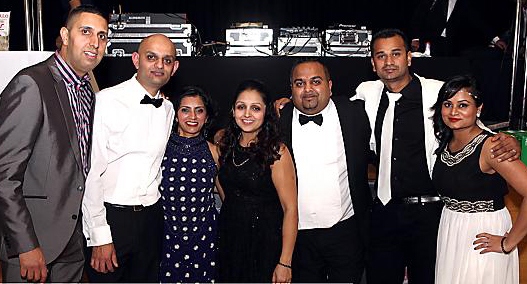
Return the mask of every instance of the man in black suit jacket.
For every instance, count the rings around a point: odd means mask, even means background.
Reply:
[[[3,280],[7,282],[47,282],[77,282],[81,280],[84,261],[83,252],[83,239],[79,215],[85,180],[89,167],[89,156],[94,95],[87,78],[87,73],[97,66],[103,56],[107,41],[107,22],[102,14],[92,6],[81,6],[71,12],[65,27],[60,30],[63,43],[61,49],[45,61],[22,70],[12,79],[0,96],[0,257],[2,261]]]
[[[347,282],[358,283],[363,271],[369,211],[372,202],[372,198],[367,179],[367,166],[369,158],[369,138],[371,133],[363,102],[349,101],[347,97],[333,97],[331,93],[332,82],[327,68],[320,61],[308,60],[296,64],[291,71],[292,104],[288,104],[282,110],[280,120],[285,142],[294,158],[297,175],[299,206],[299,229],[293,259],[293,282]]]
[[[431,56],[453,56],[466,55],[494,44],[499,47],[499,38],[510,26],[513,14],[513,2],[509,0],[490,0],[486,1],[472,0],[421,0],[420,4],[416,7],[411,25],[410,36],[412,40],[412,50],[424,51],[426,41],[430,43]]]

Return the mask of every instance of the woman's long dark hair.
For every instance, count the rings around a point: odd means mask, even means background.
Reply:
[[[237,125],[233,114],[236,101],[242,92],[252,90],[257,92],[261,97],[266,106],[264,120],[256,139],[255,143],[251,143],[248,150],[251,154],[251,157],[255,158],[262,168],[264,170],[280,158],[279,152],[280,150],[280,136],[277,117],[274,111],[268,90],[263,83],[257,80],[247,80],[240,83],[236,90],[234,99],[232,105],[232,114],[225,129],[224,133],[219,142],[220,154],[220,165],[226,164],[227,159],[231,159],[234,148],[238,147],[241,128]]]
[[[202,101],[204,105],[205,109],[207,113],[207,120],[204,124],[200,132],[207,140],[211,124],[216,116],[216,111],[214,103],[209,95],[201,88],[197,86],[185,86],[182,90],[180,95],[176,99],[172,100],[176,113],[175,122],[172,130],[173,132],[178,130],[177,113],[181,105],[182,100],[187,97],[199,97]]]
[[[482,102],[480,94],[476,87],[476,83],[473,77],[466,75],[459,75],[452,78],[445,82],[439,91],[437,101],[431,109],[434,111],[433,119],[434,133],[439,142],[439,147],[435,150],[435,154],[439,155],[452,139],[453,131],[443,122],[441,111],[443,102],[451,98],[463,88],[467,90],[475,101],[477,107],[481,106]]]

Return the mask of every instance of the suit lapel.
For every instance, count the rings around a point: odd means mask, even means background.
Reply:
[[[77,134],[74,118],[67,91],[66,86],[58,69],[55,64],[56,64],[53,56],[47,60],[47,64],[50,71],[52,75],[54,80],[53,85],[56,96],[57,95],[65,122],[65,124],[72,150],[73,150],[75,159],[77,163],[81,169],[83,168],[82,163]]]
[[[353,113],[351,112],[349,107],[345,106],[351,102],[345,97],[332,97],[332,99],[335,104],[337,111],[339,119],[343,140],[346,157],[347,170],[348,174],[348,179],[350,186],[350,190],[354,190],[352,186],[354,183],[355,178],[354,174],[356,171],[355,167],[356,163],[351,162],[352,157],[360,157],[354,153],[353,154],[354,149],[359,149],[358,145],[355,145],[355,142],[359,139],[351,139],[353,135],[364,135],[363,133],[359,133],[355,128]]]

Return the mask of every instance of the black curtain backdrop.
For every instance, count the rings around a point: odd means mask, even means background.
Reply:
[[[408,33],[415,7],[423,0],[327,0],[323,1],[303,0],[259,0],[196,0],[192,1],[170,0],[84,0],[95,4],[106,14],[119,11],[119,6],[123,13],[144,12],[161,13],[186,13],[189,21],[200,31],[202,41],[225,41],[225,29],[235,22],[262,22],[277,32],[280,27],[316,27],[322,30],[335,23],[363,25],[374,31],[388,27],[398,28]],[[177,93],[177,89],[188,84],[202,85],[222,101],[230,97],[232,92],[241,79],[252,77],[262,79],[270,84],[278,95],[288,94],[288,73],[294,58],[205,58],[181,58],[182,68],[166,88],[170,94]],[[510,56],[482,46],[482,52],[473,53],[470,58],[456,59],[447,59],[415,60],[417,71],[426,76],[443,80],[453,75],[461,73],[471,73],[475,75],[485,96],[486,115],[489,120],[502,121],[508,118],[508,112],[510,81]],[[369,59],[353,60],[342,58],[328,58],[334,77],[335,94],[350,95],[353,87],[362,81],[377,78],[370,68]],[[67,11],[63,8],[65,0],[42,0],[44,28],[45,50],[54,50],[56,38],[66,16]],[[0,0],[0,11],[11,11],[11,23],[10,50],[26,50],[23,0]],[[107,87],[118,83],[127,78],[134,72],[132,65],[127,63],[130,59],[115,59],[105,58],[96,72],[102,87]],[[497,1],[502,5],[503,11],[488,11],[488,18],[501,21],[512,21],[513,11],[508,8],[513,6],[514,0],[485,0],[482,5]],[[204,76],[204,71],[213,73]]]
[[[291,0],[287,1],[271,0],[196,0],[192,1],[170,0],[145,0],[141,1],[133,0],[90,0],[107,14],[113,11],[119,12],[119,4],[123,13],[138,12],[167,13],[186,13],[190,22],[196,26],[200,33],[203,41],[225,41],[225,29],[235,22],[262,22],[277,30],[281,27],[297,27],[302,26],[317,27],[322,31],[329,26],[337,23],[362,25],[374,30],[392,26],[407,31],[414,8],[420,0],[353,0],[349,1],[335,0],[316,1],[310,0]],[[53,50],[56,37],[67,12],[62,7],[62,0],[42,0],[43,8],[45,50]],[[0,5],[0,11],[11,11],[11,50],[25,50],[25,32],[23,0],[1,0]]]

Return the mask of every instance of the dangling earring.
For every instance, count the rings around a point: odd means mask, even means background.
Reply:
[[[478,119],[480,116],[480,112],[477,112],[477,115],[476,115]]]

